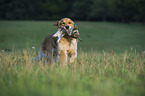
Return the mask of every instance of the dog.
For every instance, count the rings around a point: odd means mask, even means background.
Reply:
[[[44,40],[41,46],[41,48],[39,52],[37,57],[34,58],[35,61],[41,60],[44,56],[45,60],[46,60],[51,63],[58,62],[58,60],[61,64],[65,64],[66,65],[68,60],[68,56],[70,57],[69,62],[69,63],[73,63],[77,57],[77,46],[78,40],[81,40],[79,36],[79,33],[78,28],[70,18],[64,18],[59,21],[58,21],[54,24],[53,25],[58,27],[57,32],[54,34],[47,36]]]
[[[70,64],[74,62],[77,57],[77,46],[78,40],[80,40],[78,28],[74,22],[69,18],[65,18],[61,19],[62,20],[56,22],[54,25],[55,26],[57,26],[59,30],[59,28],[64,28],[68,34],[65,34],[60,40],[58,46],[58,58],[60,62],[60,63],[65,64],[67,64],[68,58],[68,56],[69,58],[70,56],[69,61]],[[73,31],[70,30],[74,29],[73,30]]]

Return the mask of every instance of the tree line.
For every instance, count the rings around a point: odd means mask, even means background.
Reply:
[[[54,20],[59,19],[65,17],[69,17],[75,20],[79,20],[98,21],[110,21],[129,22],[145,22],[145,0],[0,0],[0,19],[9,20]]]

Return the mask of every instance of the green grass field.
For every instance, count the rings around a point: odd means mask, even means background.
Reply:
[[[99,22],[76,22],[79,28],[80,34],[83,41],[78,43],[78,57],[75,63],[71,65],[67,66],[63,66],[59,64],[52,65],[46,64],[42,62],[34,63],[33,61],[33,57],[37,56],[37,53],[44,38],[49,34],[53,33],[58,29],[54,26],[52,26],[55,21],[0,21],[0,96],[145,96],[145,54],[142,52],[145,51],[145,25],[141,24],[125,24],[121,23]],[[36,49],[32,49],[33,45]]]

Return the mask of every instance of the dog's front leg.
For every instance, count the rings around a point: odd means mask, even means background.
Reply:
[[[67,57],[67,51],[65,50],[61,50],[58,52],[59,56],[59,60],[61,64],[66,65],[67,65],[67,59],[68,55]]]
[[[74,62],[77,57],[77,51],[73,51],[75,52],[71,52],[70,57],[69,64],[70,62],[70,64]]]

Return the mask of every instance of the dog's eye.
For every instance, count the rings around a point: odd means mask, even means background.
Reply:
[[[71,24],[71,22],[68,23]]]
[[[65,24],[64,21],[62,24],[66,25]]]

